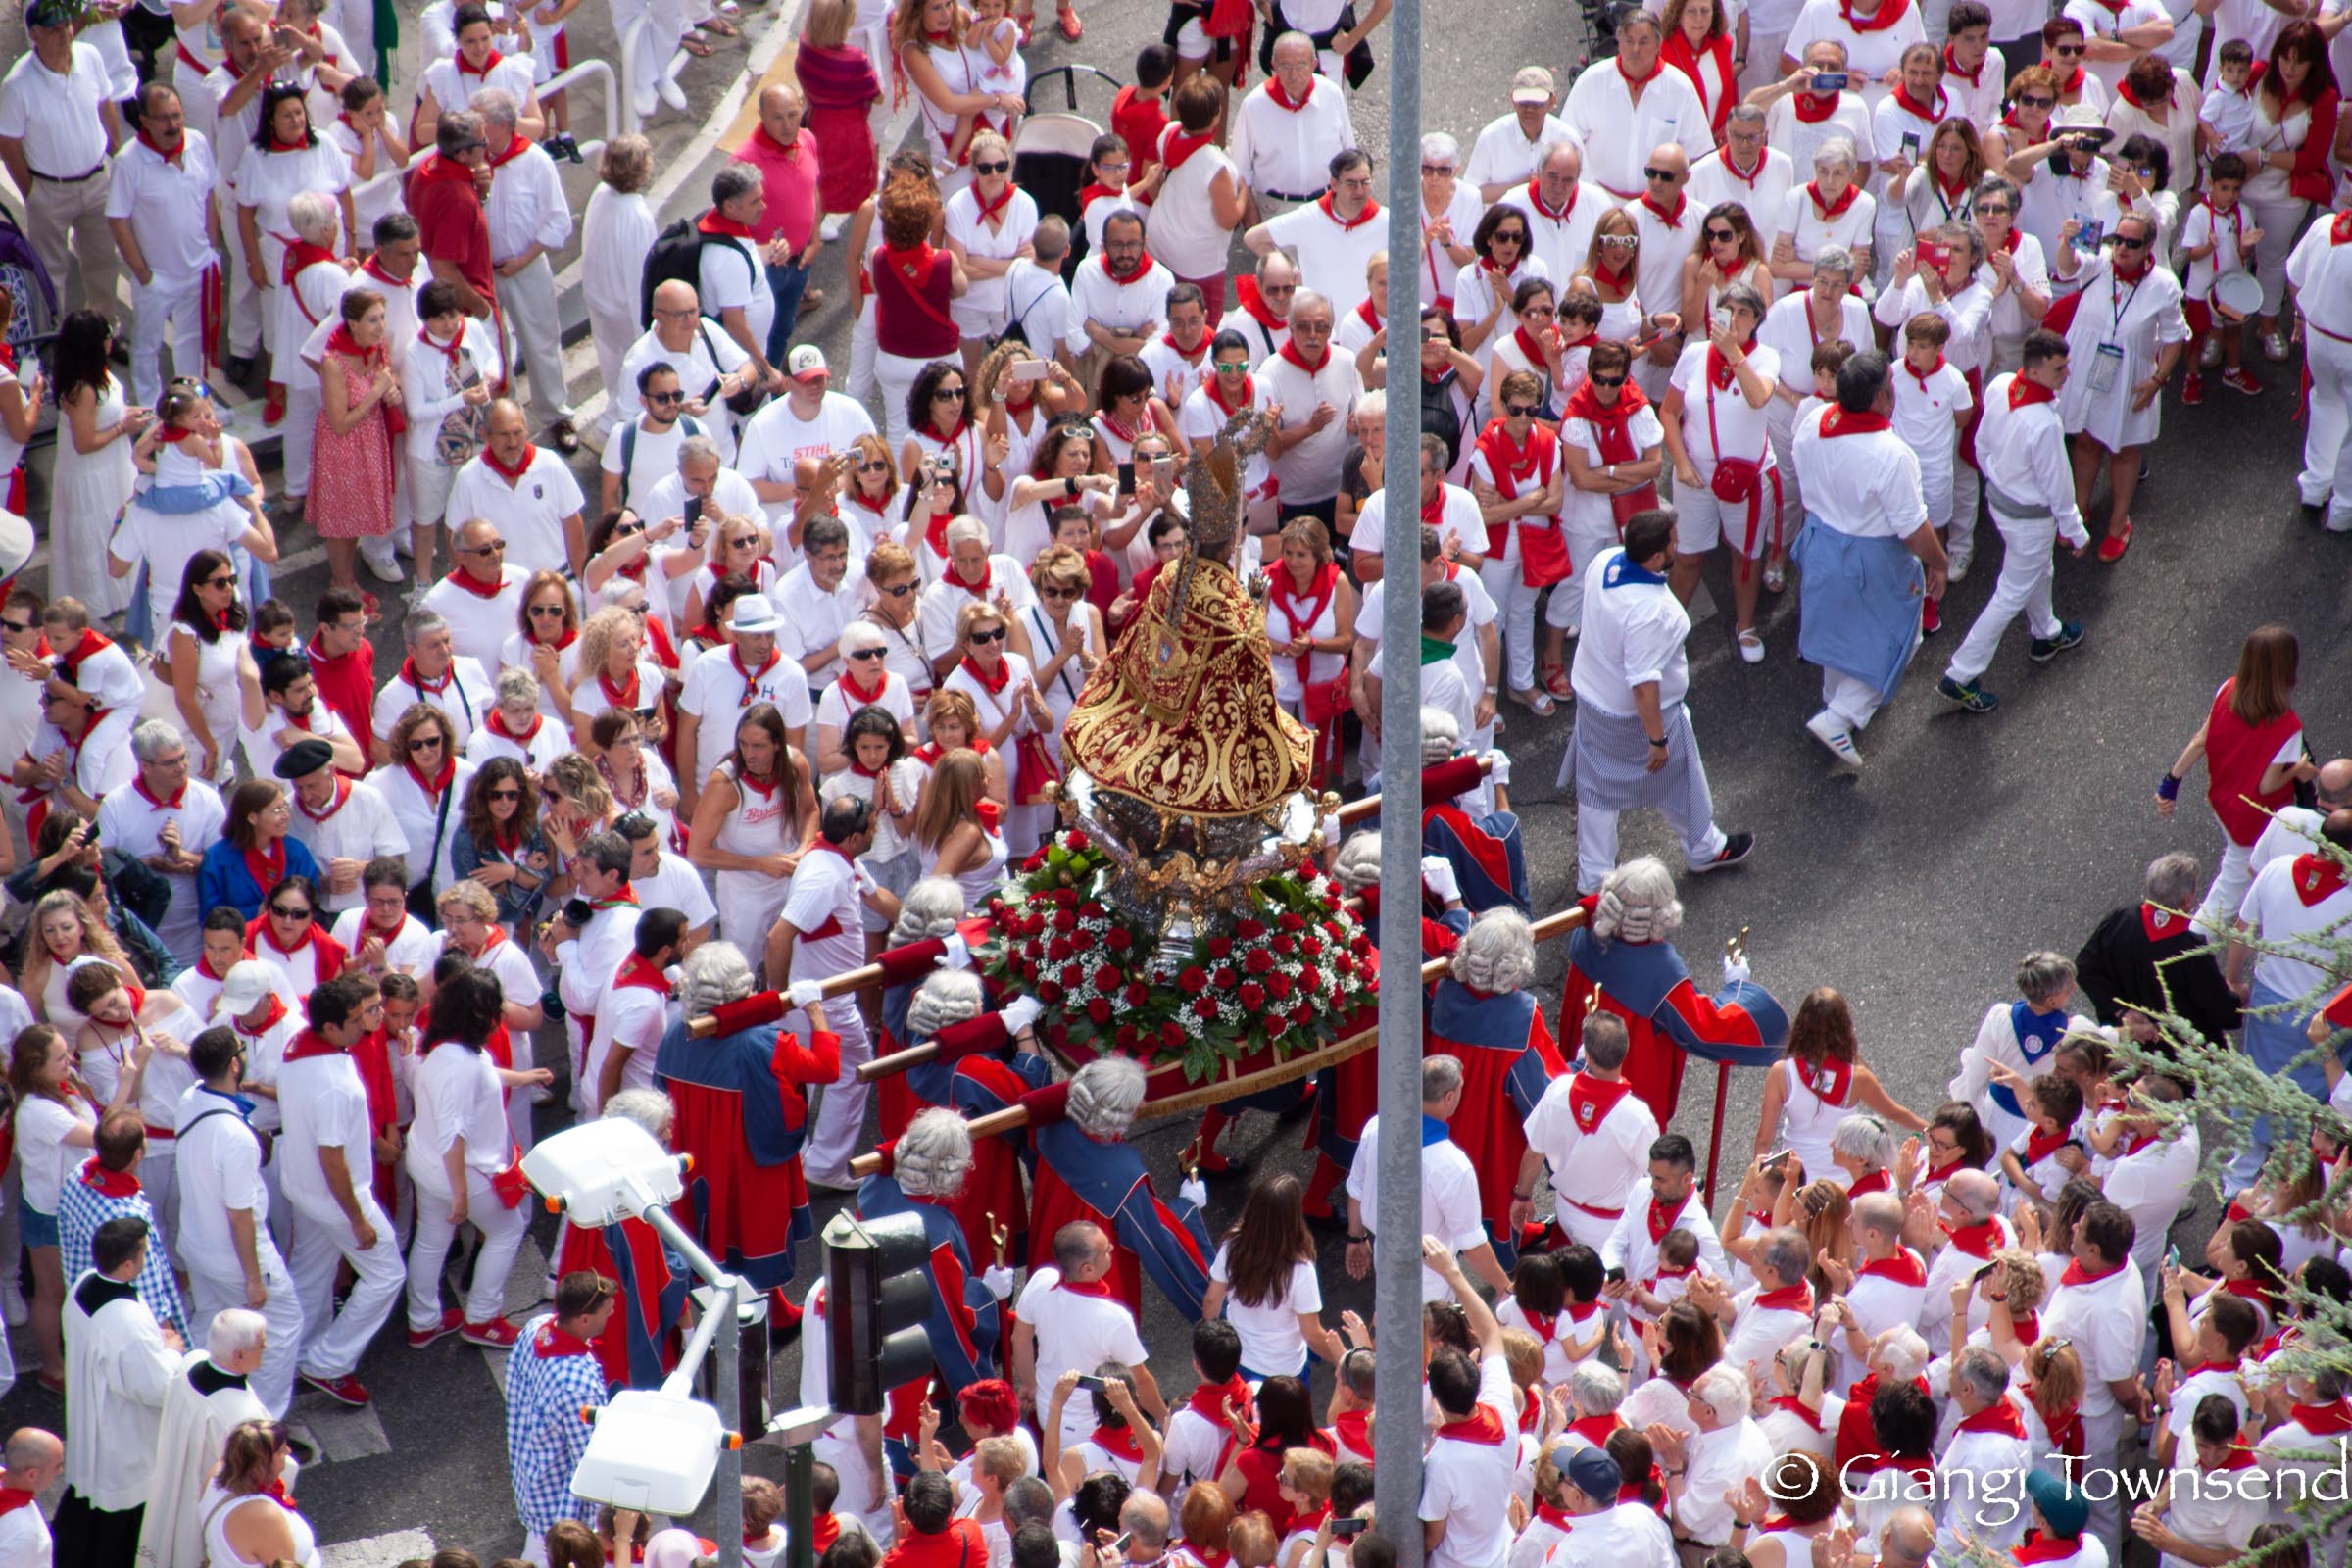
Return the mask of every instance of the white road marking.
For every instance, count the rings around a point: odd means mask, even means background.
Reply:
[[[422,1531],[410,1529],[320,1547],[321,1568],[393,1568],[412,1559],[432,1557],[435,1547],[431,1538]]]

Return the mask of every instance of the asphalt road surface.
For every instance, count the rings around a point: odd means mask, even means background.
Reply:
[[[2136,512],[2137,541],[2121,566],[2062,560],[2056,582],[2060,613],[2088,623],[2088,641],[2049,666],[2031,666],[2016,629],[1985,678],[2004,706],[1983,718],[1949,710],[1933,696],[1934,676],[1989,594],[1999,560],[1990,534],[1897,700],[1860,739],[1869,762],[1858,776],[1838,769],[1801,728],[1818,704],[1818,672],[1795,659],[1792,598],[1767,606],[1765,663],[1740,664],[1723,615],[1708,614],[1693,633],[1691,706],[1723,824],[1757,834],[1749,865],[1686,885],[1682,952],[1704,982],[1726,938],[1745,928],[1755,977],[1791,1007],[1812,985],[1835,985],[1852,1000],[1868,1058],[1891,1093],[1913,1107],[1932,1107],[1988,1002],[2008,999],[2015,960],[2032,947],[2072,951],[2107,909],[2135,899],[2143,864],[2173,848],[2212,858],[2220,834],[2201,806],[2160,823],[2149,806],[2153,788],[2256,623],[2284,621],[2303,639],[2300,708],[2320,758],[2352,750],[2352,655],[2345,641],[2352,540],[2325,535],[2295,505],[2294,368],[2262,365],[2266,394],[2168,412]],[[498,1357],[453,1341],[410,1352],[392,1328],[359,1369],[375,1404],[346,1413],[316,1395],[297,1396],[292,1417],[321,1451],[300,1491],[331,1564],[374,1568],[443,1545],[466,1545],[488,1561],[519,1544],[505,1470]],[[1564,7],[1522,4],[1434,9],[1424,52],[1426,122],[1469,140],[1502,107],[1510,72],[1530,60],[1551,66],[1564,83],[1582,56],[1579,32]],[[701,208],[711,169],[748,126],[749,83],[728,79],[736,61],[783,72],[791,0],[746,9],[747,39],[685,74],[694,111],[654,122],[664,219]],[[1573,803],[1551,784],[1568,732],[1567,711],[1544,722],[1510,708],[1506,734],[1539,909],[1558,908],[1574,897]],[[1080,61],[1127,78],[1136,50],[1159,37],[1164,12],[1147,0],[1086,4],[1086,39],[1073,46],[1042,24],[1031,71]],[[1257,1168],[1307,1169],[1298,1123],[1250,1114],[1223,1146]],[[1736,1074],[1724,1119],[1724,1182],[1735,1182],[1753,1134],[1761,1073]],[[1171,1396],[1188,1387],[1185,1323],[1154,1296],[1143,1325]],[[846,367],[849,337],[839,246],[817,268],[829,300],[802,328]],[[278,593],[303,611],[325,583],[321,550],[307,529],[294,529]],[[510,1304],[519,1316],[539,1299],[553,1222],[541,1215],[514,1280]],[[63,1409],[26,1375],[0,1405],[0,1432],[26,1422],[58,1427]],[[1675,1127],[1706,1147],[1713,1083],[1704,1070],[1690,1073]],[[1336,1236],[1326,1236],[1326,1305],[1370,1310],[1370,1287],[1346,1278]],[[1679,851],[1660,818],[1629,816],[1623,854],[1654,852],[1679,868]],[[1355,100],[1358,134],[1386,154],[1385,71]],[[1163,1184],[1192,1129],[1171,1124],[1137,1134]],[[612,35],[601,6],[575,14],[575,58],[612,55]],[[584,341],[569,358],[574,405],[590,414],[600,393]],[[799,1361],[788,1345],[773,1365],[777,1404],[795,1403]],[[1238,1211],[1242,1180],[1211,1184],[1213,1223]],[[779,1476],[782,1456],[767,1444],[746,1451],[753,1470]],[[397,631],[377,635],[380,679],[398,664]],[[551,1030],[537,1043],[541,1062],[561,1068],[563,1049]],[[593,133],[592,92],[575,101],[575,130]],[[1080,112],[1106,116],[1108,88],[1095,85]],[[1546,955],[1545,980],[1555,1004],[1560,957]],[[29,1364],[29,1338],[14,1335],[20,1367]],[[804,1283],[818,1265],[812,1247],[800,1259]],[[12,24],[0,53],[23,47]]]

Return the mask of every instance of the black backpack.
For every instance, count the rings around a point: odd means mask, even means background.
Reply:
[[[700,222],[710,210],[673,220],[660,230],[644,261],[641,277],[640,325],[651,328],[654,318],[653,303],[656,290],[663,281],[681,281],[700,292],[700,265],[707,236],[699,229]],[[741,247],[730,243],[728,247],[740,256],[746,254]]]

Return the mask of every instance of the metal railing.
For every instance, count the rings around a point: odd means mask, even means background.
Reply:
[[[604,85],[605,136],[578,144],[583,161],[592,161],[613,137],[636,128],[626,113],[627,106],[622,82],[606,60],[583,61],[555,75],[537,93],[542,98],[581,80],[598,79]],[[354,187],[351,194],[355,204],[391,181],[402,180],[435,150],[428,142],[414,149],[408,162],[399,169],[384,171]]]

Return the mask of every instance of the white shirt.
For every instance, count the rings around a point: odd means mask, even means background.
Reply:
[[[1559,280],[1569,279],[1585,268],[1599,220],[1617,204],[1610,192],[1588,178],[1573,186],[1566,206],[1553,213],[1540,205],[1540,191],[1524,183],[1505,193],[1495,205],[1511,207],[1524,215],[1531,234],[1525,255],[1534,274]],[[1458,302],[1466,297],[1465,284],[1474,272],[1487,277],[1476,259],[1462,269],[1453,288]],[[1512,290],[1496,290],[1506,314]]]
[[[961,246],[967,255],[986,260],[1010,261],[1033,236],[1040,217],[1036,201],[1025,191],[1012,186],[1009,200],[993,225],[980,218],[977,185],[967,184],[947,199],[944,218],[947,238]],[[983,277],[970,277],[965,295],[952,305],[960,316],[978,318],[1006,310],[1006,282],[1004,276]]]
[[[1662,68],[1642,88],[1638,103],[1621,69],[1612,63],[1578,74],[1560,115],[1587,148],[1584,175],[1625,201],[1635,199],[1646,188],[1642,172],[1652,149],[1671,141],[1688,150],[1711,147],[1714,141],[1710,120],[1692,84],[1678,71]]]
[[[695,868],[682,858],[666,850],[661,852],[660,869],[652,876],[632,878],[632,888],[638,894],[640,908],[674,908],[685,916],[690,930],[707,929],[716,917],[715,906]]]
[[[2136,1226],[2132,1262],[2144,1274],[2152,1276],[2164,1252],[2171,1224],[2189,1197],[2199,1158],[2200,1141],[2194,1126],[2187,1126],[2153,1142],[2135,1153],[2119,1155],[2103,1176],[2106,1198],[2131,1214]]]
[[[1682,432],[1687,452],[1704,474],[1710,472],[1719,456],[1714,443],[1719,436],[1729,457],[1759,463],[1764,469],[1776,466],[1769,437],[1767,410],[1750,407],[1736,376],[1729,390],[1714,391],[1707,369],[1710,345],[1702,339],[1690,342],[1682,352],[1671,374],[1670,385],[1684,396]],[[1781,375],[1781,354],[1761,342],[1745,356],[1768,387]]]
[[[990,578],[986,593],[976,598],[957,582],[943,577],[925,587],[918,599],[917,637],[927,658],[938,659],[956,647],[958,619],[965,604],[992,601],[1000,591],[1007,596],[1016,614],[1035,602],[1034,589],[1021,565],[1007,555],[990,556]]]
[[[2042,1335],[2068,1337],[2083,1361],[2084,1383],[2080,1408],[2085,1418],[2104,1417],[2117,1409],[2109,1384],[2137,1375],[2140,1341],[2147,1319],[2145,1289],[2140,1271],[2127,1260],[2112,1273],[2091,1283],[2071,1286],[2053,1281],[2050,1297],[2039,1313]]]
[[[1912,371],[1906,362],[1898,358],[1890,368],[1889,380],[1894,389],[1893,429],[1920,458],[1923,471],[1949,474],[1959,436],[1955,415],[1971,407],[1973,401],[1964,372],[1946,359],[1924,378]],[[1882,299],[1898,294],[1891,288]]]
[[[184,1258],[193,1266],[207,1263],[219,1278],[240,1273],[242,1267],[227,1218],[230,1208],[252,1213],[257,1253],[266,1274],[278,1255],[266,1222],[270,1198],[262,1178],[261,1137],[237,1116],[234,1104],[225,1097],[196,1085],[184,1093],[178,1111],[175,1166],[180,1198],[177,1238]]]
[[[98,826],[102,844],[140,858],[162,853],[162,832],[167,824],[176,824],[182,849],[195,856],[220,836],[225,824],[225,807],[217,789],[200,779],[190,778],[177,795],[157,802],[144,792],[135,780],[107,794],[99,804]],[[166,874],[172,885],[174,906],[184,901],[192,907],[195,896],[195,872]],[[165,923],[173,923],[168,911]],[[195,921],[202,919],[190,908]]]
[[[1371,258],[1389,253],[1388,225],[1384,213],[1368,207],[1351,225],[1327,213],[1320,201],[1300,205],[1267,221],[1267,230],[1278,246],[1291,249],[1297,254],[1301,285],[1325,296],[1336,319],[1348,315],[1368,297],[1367,268]]]
[[[739,435],[734,470],[747,480],[786,484],[795,483],[795,465],[801,457],[825,458],[847,450],[861,436],[875,433],[873,422],[862,406],[845,395],[826,391],[813,417],[805,418],[793,409],[790,397],[771,400],[747,422]],[[764,508],[770,522],[780,527],[791,520],[790,502],[779,502]],[[782,552],[786,544],[779,531],[778,548]]]
[[[513,485],[491,468],[486,456],[477,456],[453,476],[446,514],[452,531],[478,517],[495,522],[507,543],[505,564],[529,571],[550,570],[568,574],[571,564],[564,532],[565,519],[581,514],[586,500],[566,462],[551,449],[533,445],[523,474]],[[609,445],[615,450],[619,444],[616,430]],[[494,662],[497,654],[493,646],[486,660]]]
[[[769,665],[753,676],[732,648],[710,650],[689,667],[677,706],[700,720],[695,760],[698,784],[705,780],[734,747],[736,726],[743,712],[759,702],[775,704],[788,729],[806,729],[812,711],[805,673],[779,649]]]
[[[827,980],[864,962],[862,904],[855,862],[820,839],[797,863],[779,918],[796,932],[791,967],[791,980]]]
[[[1849,90],[1839,93],[1837,105],[1823,121],[1809,122],[1797,117],[1794,93],[1778,98],[1767,109],[1766,133],[1770,149],[1783,153],[1790,160],[1790,181],[1784,191],[1799,187],[1814,177],[1816,153],[1829,140],[1841,138],[1852,142],[1857,162],[1854,177],[1859,181],[1868,177],[1867,166],[1878,158],[1872,109],[1860,92]],[[1782,212],[1776,209],[1770,216],[1756,215],[1758,232],[1779,226]]]
[[[208,239],[207,220],[219,174],[210,143],[200,132],[187,129],[176,164],[134,138],[117,156],[107,200],[107,218],[126,220],[157,283],[173,287],[195,280],[217,259]]]
[[[2002,1494],[1993,1488],[2007,1485],[2034,1467],[2034,1444],[2025,1438],[1994,1430],[1973,1431],[1956,1431],[1937,1463],[1943,1481],[1939,1490],[1948,1502],[1938,1536],[1938,1547],[1957,1561],[1962,1551],[1958,1532],[1965,1530],[1992,1550],[2004,1552],[2021,1542],[2031,1519],[2026,1509],[2012,1509],[1988,1500]],[[2025,1402],[2015,1396],[2003,1395],[2014,1410]]]
[[[1329,181],[1329,161],[1335,154],[1358,145],[1345,88],[1319,74],[1311,79],[1306,101],[1295,111],[1286,109],[1271,97],[1271,79],[1246,94],[1234,116],[1229,155],[1244,183],[1258,193],[1276,193],[1288,198],[1307,198],[1325,189]]]
[[[1476,1171],[1467,1154],[1447,1137],[1421,1145],[1421,1234],[1435,1236],[1458,1252],[1487,1243]],[[1376,1114],[1365,1122],[1347,1183],[1348,1196],[1358,1203],[1364,1231],[1378,1237],[1379,1118]],[[1424,1263],[1421,1269],[1423,1301],[1452,1299],[1451,1286]]]
[[[320,869],[319,907],[330,911],[357,910],[364,901],[364,891],[356,886],[347,892],[330,893],[324,885],[327,862],[340,858],[364,862],[380,856],[406,856],[407,838],[380,793],[365,780],[336,779],[339,804],[331,804],[322,815],[314,817],[297,797],[292,803],[291,836],[310,849]]]
[[[688,349],[672,351],[662,342],[657,329],[648,329],[624,354],[619,379],[609,389],[617,428],[642,414],[642,398],[636,383],[645,367],[655,363],[668,364],[678,374],[680,389],[691,399],[709,399],[717,381],[749,361],[749,355],[731,335],[699,318]],[[715,416],[705,422],[707,431],[720,447],[722,462],[733,462],[737,442],[729,419]]]
[[[1440,519],[1436,526],[1442,543],[1448,538],[1458,541],[1461,549],[1474,555],[1486,552],[1486,526],[1476,501],[1469,491],[1451,483],[1442,483]],[[1383,555],[1387,487],[1367,496],[1348,538],[1349,549],[1355,557]],[[1418,493],[1416,489],[1415,504],[1418,510]]]
[[[284,1126],[272,1156],[286,1200],[305,1220],[342,1235],[349,1220],[331,1191],[319,1159],[320,1149],[339,1149],[364,1212],[376,1209],[371,1195],[372,1130],[366,1091],[355,1062],[344,1053],[303,1058],[281,1065],[279,1081]],[[382,1217],[373,1211],[370,1224]]]
[[[2309,323],[2326,328],[2330,337],[2352,337],[2352,247],[2334,244],[2330,224],[2315,223],[2308,228],[2289,256],[2285,273],[2295,287],[2297,304]]]
[[[407,417],[406,452],[411,461],[439,465],[438,442],[446,418],[464,406],[464,390],[470,385],[495,382],[501,370],[501,356],[490,324],[466,318],[455,341],[457,364],[453,368],[448,352],[450,345],[420,339],[416,328],[406,336],[399,360],[404,403]],[[480,515],[499,520],[503,536],[507,526],[505,510],[491,511],[499,498],[468,489],[462,513],[453,482],[449,513],[460,523]],[[465,476],[478,466],[478,460],[460,466],[457,477]]]
[[[1692,165],[1685,193],[1701,214],[1726,201],[1738,204],[1745,210],[1768,256],[1788,191],[1800,181],[1796,166],[1788,152],[1769,144],[1762,149],[1760,162],[1751,178],[1739,172],[1731,164],[1726,149],[1712,151]]]
[[[838,643],[843,630],[862,612],[866,595],[864,560],[854,555],[849,561],[840,582],[829,592],[818,586],[807,561],[787,571],[773,589],[773,600],[787,624],[778,641],[789,660],[797,661]],[[844,662],[837,656],[804,674],[808,685],[821,687],[839,678]]]
[[[621,1065],[620,1088],[655,1088],[655,1064],[662,1040],[681,1010],[672,999],[661,991],[641,984],[612,987],[609,982],[596,1015],[596,1031],[589,1050],[582,1087],[585,1097],[599,1094],[607,1062],[615,1045],[631,1052]]]
[[[499,265],[518,257],[534,244],[559,252],[570,239],[573,228],[571,212],[554,162],[542,148],[525,141],[524,150],[495,167],[490,193],[484,204],[493,262]]]
[[[1283,499],[1297,505],[1315,505],[1338,495],[1341,467],[1350,442],[1349,419],[1363,390],[1354,363],[1327,347],[1323,367],[1311,374],[1278,353],[1266,359],[1253,372],[1260,406],[1280,404],[1285,430],[1305,424],[1320,403],[1329,403],[1335,416],[1320,432],[1312,433],[1270,460]]]
[[[1108,1361],[1127,1366],[1149,1365],[1149,1357],[1132,1315],[1120,1301],[1110,1298],[1080,1294],[1060,1289],[1061,1274],[1055,1267],[1033,1269],[1014,1302],[1014,1316],[1034,1329],[1036,1340],[1036,1397],[1042,1410],[1050,1407],[1053,1387],[1064,1368],[1090,1369]],[[1080,1410],[1080,1403],[1074,1396],[1065,1410],[1065,1416]],[[1082,1421],[1091,1426],[1092,1414],[1088,1406]]]
[[[752,241],[730,235],[705,234],[701,252],[698,276],[698,296],[704,317],[716,323],[724,310],[740,309],[754,342],[764,344],[774,319],[775,301],[758,246]]]
[[[1210,144],[1198,150],[1164,179],[1157,200],[1148,213],[1148,233],[1152,254],[1180,277],[1214,277],[1222,280],[1233,232],[1218,224],[1211,190],[1219,174],[1230,174],[1230,188],[1238,192],[1244,182],[1224,150]],[[1016,298],[1026,302],[1035,288],[1024,288]]]
[[[1446,576],[1464,591],[1466,610],[1464,626],[1455,639],[1454,663],[1466,687],[1473,692],[1481,691],[1487,683],[1479,631],[1494,622],[1499,612],[1494,599],[1486,591],[1478,575],[1449,563]],[[1387,577],[1365,585],[1353,629],[1357,636],[1378,644],[1381,638]]]
[[[1083,328],[1090,321],[1119,335],[1133,335],[1166,323],[1166,294],[1176,281],[1173,272],[1157,260],[1134,277],[1123,282],[1109,274],[1106,254],[1078,267],[1070,287],[1072,305],[1068,335],[1063,340],[1073,355],[1083,355],[1095,346]]]
[[[471,1177],[484,1180],[505,1167],[512,1145],[506,1116],[505,1098],[489,1054],[446,1041],[435,1046],[418,1066],[415,1085],[416,1112],[406,1149],[406,1165],[412,1180],[438,1197],[450,1197],[445,1155],[463,1138],[465,1145],[464,1162]]]
[[[1799,419],[1793,441],[1793,458],[1808,512],[1838,531],[1859,537],[1907,538],[1927,521],[1918,458],[1891,430],[1823,437],[1823,416],[1837,406],[1827,405]]]
[[[1553,1079],[1527,1118],[1525,1128],[1529,1146],[1544,1155],[1559,1202],[1606,1218],[1620,1217],[1625,1195],[1645,1172],[1648,1147],[1659,1136],[1654,1114],[1641,1097],[1628,1091],[1594,1121],[1589,1133],[1580,1121],[1580,1106],[1593,1103],[1588,1090],[1597,1081],[1576,1071]]]
[[[437,612],[448,622],[456,655],[475,661],[485,670],[498,666],[505,640],[515,633],[524,591],[532,570],[511,563],[498,567],[501,588],[488,598],[454,580],[454,573],[429,587],[422,597],[421,608]]]
[[[1628,1279],[1638,1284],[1653,1278],[1657,1273],[1658,1244],[1648,1236],[1648,1210],[1652,1201],[1653,1185],[1645,1175],[1629,1189],[1624,1199],[1624,1213],[1600,1250],[1603,1268],[1623,1268]],[[1694,1234],[1699,1246],[1698,1268],[1718,1278],[1729,1278],[1730,1265],[1703,1200],[1695,1187],[1666,1223],[1666,1230],[1685,1229]],[[1648,1316],[1638,1307],[1629,1308],[1637,1318]]]
[[[440,691],[412,683],[397,671],[379,690],[370,715],[373,738],[388,742],[400,717],[419,702],[429,704],[444,713],[455,730],[457,748],[461,755],[474,728],[485,721],[494,704],[494,688],[480,662],[462,654],[453,657]],[[404,759],[393,760],[396,769]]]
[[[1970,122],[1982,136],[1998,119],[2009,76],[2008,67],[2002,51],[1997,47],[1988,47],[1974,81],[1954,70],[1947,53],[1942,85],[1951,98],[1951,113]]]
[[[1611,547],[1593,558],[1583,582],[1583,630],[1572,663],[1571,682],[1580,703],[1620,718],[1638,713],[1634,689],[1654,682],[1661,708],[1680,703],[1689,686],[1686,641],[1691,626],[1688,612],[1664,582],[1627,560],[1622,546]]]
[[[2171,21],[2171,14],[2161,0],[2128,0],[2119,12],[2111,12],[2096,0],[2067,0],[2059,15],[2079,21],[2088,37],[2111,38],[2122,30],[2137,27],[2153,21]],[[2113,93],[2129,69],[2131,61],[2106,61],[2084,58],[2084,70]]]
[[[1845,50],[1846,70],[1852,74],[1873,105],[1891,94],[1885,77],[1899,68],[1903,54],[1912,45],[1926,40],[1920,6],[1912,5],[1890,25],[1861,32],[1846,21],[1838,0],[1808,0],[1787,36],[1783,56],[1801,63],[1810,44],[1824,39],[1838,43]]]
[[[1555,113],[1545,112],[1536,138],[1531,140],[1524,135],[1516,111],[1498,117],[1480,129],[1462,170],[1459,180],[1476,196],[1488,185],[1523,184],[1537,173],[1539,156],[1544,145],[1564,143],[1576,146],[1583,156],[1583,139]],[[1457,240],[1468,242],[1469,230],[1457,230]]]
[[[658,234],[659,225],[642,192],[620,193],[601,181],[589,197],[582,224],[582,289],[591,312],[634,324],[639,318],[643,262]]]
[[[2292,944],[2305,937],[2319,938],[2352,913],[2352,887],[2342,888],[2308,906],[2296,889],[2296,860],[2302,853],[2319,854],[2307,847],[2296,856],[2274,860],[2253,879],[2240,905],[2239,918],[2267,944]],[[2254,956],[2253,985],[2287,1000],[2333,985],[2326,950],[2312,946],[2294,951],[2311,953],[2312,958],[2265,952]]]
[[[21,138],[27,167],[35,173],[63,180],[94,172],[107,159],[107,134],[99,108],[113,96],[110,74],[97,49],[84,41],[72,44],[68,70],[63,75],[50,70],[29,47],[0,80],[0,136]]]
[[[462,754],[456,760],[445,817],[437,799],[428,799],[401,759],[368,774],[368,780],[382,797],[409,846],[406,855],[412,887],[429,880],[437,891],[456,879],[450,852],[458,834],[464,831],[463,804],[476,765]]]
[[[1506,1441],[1496,1446],[1438,1434],[1424,1458],[1419,1516],[1425,1522],[1445,1521],[1445,1534],[1428,1558],[1433,1568],[1501,1568],[1512,1541],[1506,1510],[1497,1504],[1512,1485],[1515,1432],[1513,1391],[1506,1358],[1497,1352],[1481,1360],[1478,1399],[1503,1426]]]
[[[2022,504],[2048,506],[2062,535],[2073,545],[2086,544],[2088,536],[2077,506],[2058,402],[2035,402],[2012,408],[2010,393],[2018,373],[2000,375],[1987,387],[1978,445],[1978,464],[1992,496],[2006,497]],[[2000,506],[1993,500],[1997,519]]]
[[[1782,384],[1810,394],[1813,386],[1811,356],[1818,343],[1836,336],[1858,348],[1874,340],[1868,307],[1850,293],[1839,297],[1838,328],[1817,333],[1812,313],[1810,289],[1794,291],[1772,306],[1758,333],[1759,345],[1772,348],[1777,355]]]
[[[1681,1534],[1709,1545],[1727,1543],[1734,1521],[1724,1494],[1740,1487],[1746,1479],[1762,1475],[1774,1456],[1762,1431],[1751,1418],[1744,1418],[1710,1432],[1692,1434],[1685,1439],[1686,1472],[1682,1491],[1674,1506]]]
[[[384,940],[385,951],[382,962],[385,968],[415,976],[428,975],[444,950],[444,938],[405,911],[400,924],[389,936],[368,923],[368,913],[363,906],[346,909],[335,921],[330,934],[355,958],[370,936]],[[508,999],[528,1002],[529,997],[518,997],[510,989]],[[353,788],[366,787],[363,780]]]
[[[1255,1305],[1245,1304],[1228,1290],[1223,1304],[1223,1315],[1235,1328],[1241,1340],[1243,1364],[1264,1375],[1296,1374],[1304,1369],[1308,1348],[1298,1324],[1300,1315],[1320,1313],[1322,1306],[1318,1274],[1313,1260],[1301,1260],[1294,1265],[1287,1287],[1277,1298]],[[1229,1246],[1220,1246],[1210,1267],[1210,1279],[1231,1286]]]

